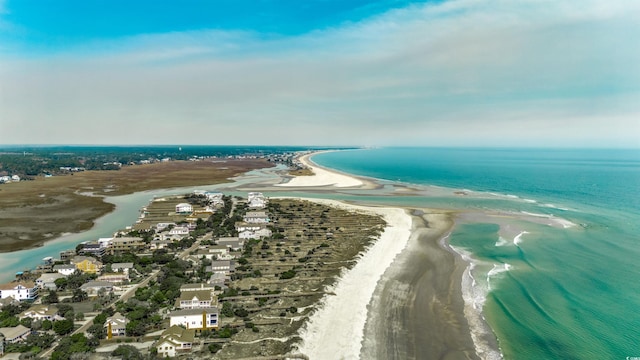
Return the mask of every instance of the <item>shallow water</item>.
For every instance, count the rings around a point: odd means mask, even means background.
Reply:
[[[417,197],[377,199],[383,202],[471,211],[496,212],[496,217],[461,216],[450,238],[452,245],[471,254],[477,264],[472,272],[476,287],[486,296],[483,310],[488,322],[498,338],[502,352],[507,359],[596,358],[622,358],[639,355],[640,317],[635,315],[640,305],[640,284],[637,280],[640,273],[640,224],[640,152],[633,150],[574,150],[376,149],[375,150],[326,153],[314,156],[315,163],[350,173],[416,184],[427,184],[472,190],[466,195],[449,194],[433,198]],[[557,221],[554,226],[545,225],[549,219],[528,214],[552,216],[551,220],[562,218],[579,225],[566,228],[567,224]]]

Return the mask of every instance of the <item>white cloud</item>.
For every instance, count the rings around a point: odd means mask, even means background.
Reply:
[[[395,10],[369,20],[294,37],[267,37],[250,33],[207,31],[140,36],[121,41],[100,43],[49,59],[0,63],[0,143],[67,142],[96,143],[176,143],[415,144],[486,144],[501,141],[506,145],[567,143],[589,145],[596,137],[604,144],[640,146],[640,141],[631,134],[640,134],[640,47],[636,40],[640,34],[640,5],[619,1],[494,1],[462,0]]]

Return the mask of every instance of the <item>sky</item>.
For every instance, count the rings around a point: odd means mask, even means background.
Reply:
[[[610,147],[640,148],[640,0],[465,0],[431,1],[385,0],[191,0],[169,1],[147,0],[0,0],[0,144],[142,144],[378,146]]]

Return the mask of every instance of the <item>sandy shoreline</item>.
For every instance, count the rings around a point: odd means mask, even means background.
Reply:
[[[379,279],[386,268],[391,265],[397,255],[405,248],[410,236],[411,226],[411,218],[403,209],[397,208],[368,207],[348,204],[331,200],[305,199],[314,202],[359,212],[379,215],[383,217],[388,224],[378,240],[362,254],[354,267],[344,272],[335,286],[329,291],[335,294],[324,298],[320,307],[310,318],[301,334],[303,341],[299,348],[300,352],[308,356],[312,359],[324,359],[335,358],[337,353],[343,359],[360,359],[361,345],[364,339],[363,331],[368,314],[368,306]]]
[[[331,200],[307,199],[309,200],[353,210],[378,214],[387,221],[387,227],[376,243],[365,251],[354,267],[344,272],[332,290],[335,295],[325,297],[320,307],[310,318],[301,334],[302,340],[299,351],[313,359],[333,358],[350,359],[398,358],[409,359],[432,358],[461,359],[492,359],[500,356],[495,339],[486,335],[481,309],[469,308],[468,294],[471,288],[467,275],[470,263],[448,245],[446,238],[453,225],[452,213],[423,209],[415,210],[402,208],[353,205]],[[281,186],[307,187],[311,188],[364,187],[375,188],[376,184],[368,184],[350,176],[319,167],[308,159],[312,154],[302,156],[301,161],[312,169],[315,175],[296,177]]]
[[[298,159],[302,164],[310,169],[315,174],[310,176],[294,176],[287,183],[277,184],[274,186],[287,187],[325,187],[327,186],[339,188],[374,188],[377,186],[369,181],[361,179],[321,167],[313,162],[310,157],[321,152],[314,152],[314,153],[302,155]]]

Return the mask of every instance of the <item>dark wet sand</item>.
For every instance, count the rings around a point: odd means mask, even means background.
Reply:
[[[361,359],[478,359],[471,336],[471,331],[464,315],[464,302],[461,291],[461,279],[467,265],[457,254],[439,244],[440,240],[450,231],[453,222],[449,214],[428,213],[414,212],[413,219],[414,230],[408,246],[387,270],[378,285],[369,308],[369,313],[365,329]]]

